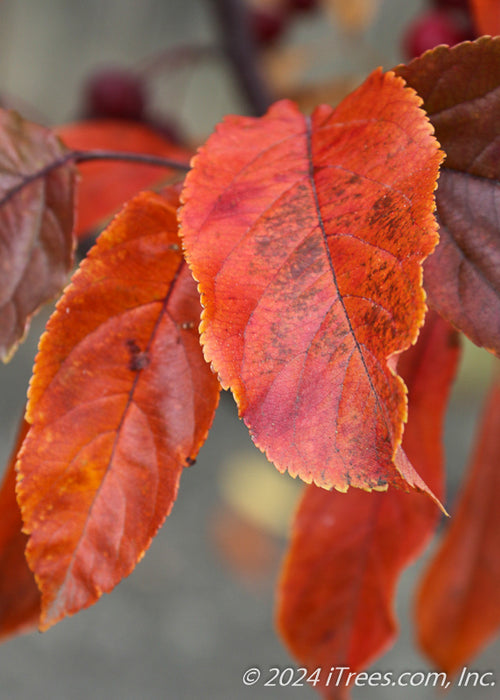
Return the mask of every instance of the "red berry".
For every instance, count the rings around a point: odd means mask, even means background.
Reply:
[[[433,0],[433,5],[438,8],[445,9],[452,9],[461,10],[469,14],[469,0]]]
[[[411,59],[436,46],[442,44],[446,44],[452,46],[465,40],[471,38],[469,32],[463,25],[462,22],[458,22],[454,14],[439,10],[430,10],[419,17],[409,26],[403,38],[403,49],[406,56]]]
[[[289,10],[292,12],[302,13],[311,12],[318,9],[318,0],[288,0],[287,5],[288,3]]]
[[[278,9],[272,10],[262,7],[253,7],[249,9],[249,19],[254,38],[258,45],[265,46],[273,43],[281,36],[285,27],[286,14]]]
[[[143,118],[146,104],[146,93],[144,84],[138,76],[131,72],[121,69],[108,69],[99,71],[90,77],[84,89],[85,113],[88,118],[109,118],[139,121]]]

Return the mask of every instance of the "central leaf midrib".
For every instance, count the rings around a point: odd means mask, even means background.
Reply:
[[[358,340],[352,324],[340,290],[333,262],[328,243],[328,239],[321,211],[315,179],[312,146],[312,131],[311,118],[306,116],[306,126],[307,154],[309,166],[309,178],[311,185],[317,217],[332,279],[345,319],[350,334],[354,340],[355,348],[359,355],[371,390],[375,398],[376,404],[382,415],[389,435],[393,434],[379,399],[378,393],[374,385],[360,344]]]

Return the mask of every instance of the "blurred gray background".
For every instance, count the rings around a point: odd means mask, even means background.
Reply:
[[[245,668],[295,665],[273,630],[273,592],[280,559],[286,545],[286,528],[300,486],[285,476],[274,478],[275,471],[252,445],[229,396],[224,396],[213,428],[196,464],[183,474],[179,496],[172,513],[147,554],[131,576],[95,606],[42,635],[36,632],[10,640],[0,648],[0,700],[108,699],[153,700],[192,698],[313,698],[317,695],[308,688],[245,688],[240,679]],[[80,104],[82,81],[95,68],[109,64],[133,67],[176,45],[204,43],[215,38],[209,0],[72,0],[3,0],[0,5],[0,93],[27,116],[52,125],[76,118]],[[364,75],[379,64],[388,69],[400,61],[399,39],[402,29],[424,4],[417,0],[381,0],[377,18],[365,33],[347,36],[320,15],[297,20],[285,38],[288,45],[315,55],[305,77],[322,79],[328,76]],[[152,104],[157,113],[167,112],[181,121],[194,142],[205,137],[224,114],[245,109],[229,70],[220,62],[205,61],[178,76],[158,70],[152,85]],[[468,347],[449,413],[447,432],[449,505],[460,483],[491,363],[487,354]],[[49,312],[45,310],[33,325],[31,335],[8,366],[0,368],[0,459],[5,465],[23,405],[37,339]],[[410,615],[413,585],[426,558],[405,572],[399,589],[398,610],[402,631],[396,646],[373,666],[380,671],[426,670],[430,666],[414,647]],[[372,688],[354,691],[353,698],[433,698],[434,691],[422,688],[401,690]],[[470,665],[475,669],[499,671],[499,645],[497,641]],[[492,699],[499,696],[495,688],[474,691],[452,688],[446,697]]]

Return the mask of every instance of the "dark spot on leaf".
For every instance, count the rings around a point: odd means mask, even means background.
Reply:
[[[131,357],[129,364],[130,371],[139,371],[146,368],[150,362],[149,356],[147,352],[141,352]]]
[[[134,339],[127,339],[126,344],[129,350],[130,354],[129,367],[130,371],[136,372],[145,369],[150,363],[149,353],[146,351],[143,352],[137,344]]]
[[[131,354],[136,354],[140,352],[140,348],[136,343],[134,339],[127,339],[125,342]]]

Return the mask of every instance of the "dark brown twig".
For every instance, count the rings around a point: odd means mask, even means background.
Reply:
[[[214,8],[214,13],[219,25],[222,46],[228,58],[252,113],[259,116],[265,113],[274,100],[259,65],[257,46],[252,35],[248,19],[248,9],[243,0],[211,0]]]
[[[0,199],[0,208],[25,187],[37,180],[45,177],[51,172],[56,169],[62,167],[71,162],[78,163],[99,160],[103,160],[126,161],[146,165],[179,170],[184,172],[188,172],[191,164],[160,156],[140,153],[121,152],[117,151],[95,149],[93,150],[83,151],[75,150],[66,152],[63,156],[55,160],[36,171],[28,174],[20,174],[21,179],[19,183],[4,192]]]

